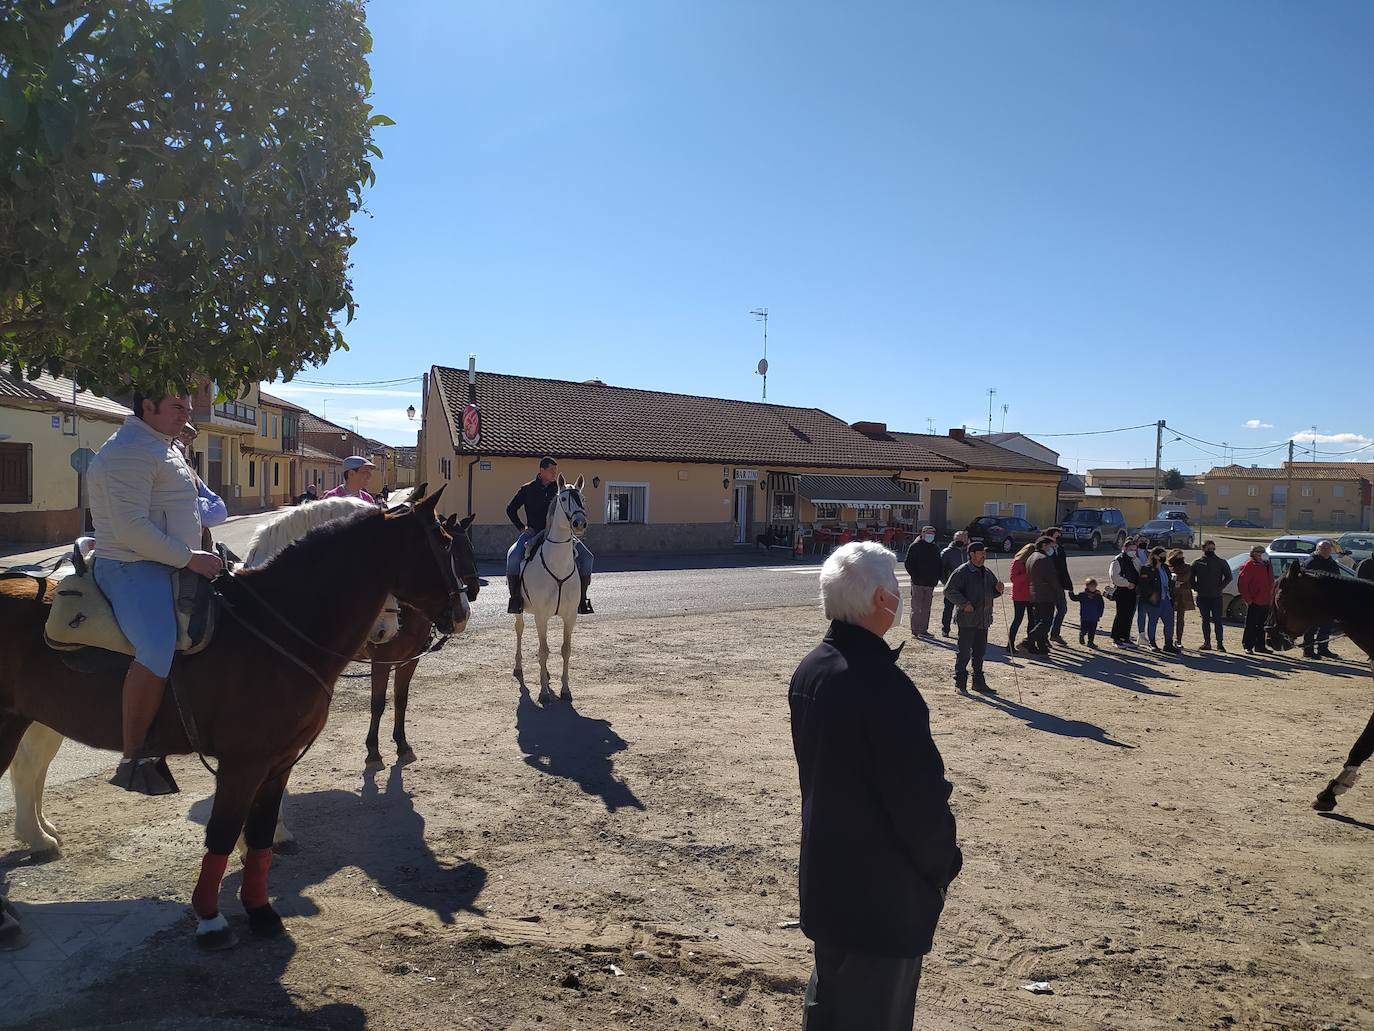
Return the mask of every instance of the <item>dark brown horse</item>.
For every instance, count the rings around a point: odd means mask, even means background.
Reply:
[[[1371,669],[1374,673],[1374,582],[1322,573],[1306,573],[1294,562],[1279,580],[1274,598],[1271,635],[1276,646],[1291,647],[1293,640],[1315,627],[1339,625],[1349,640],[1370,656]],[[1374,754],[1374,719],[1372,715],[1362,734],[1358,737],[1341,772],[1316,798],[1312,807],[1322,813],[1336,809],[1337,798],[1356,783],[1360,766]]]
[[[365,768],[372,771],[384,768],[384,761],[379,748],[379,728],[386,706],[388,682],[394,669],[395,675],[395,702],[393,739],[397,752],[397,764],[405,765],[415,761],[416,756],[406,737],[405,726],[409,687],[421,657],[441,645],[448,637],[443,637],[435,645],[433,624],[423,611],[402,602],[400,609],[400,622],[397,636],[382,644],[368,644],[365,651],[371,667],[371,720],[366,742],[367,752]],[[476,570],[469,532],[474,517],[470,515],[460,522],[455,514],[443,522],[445,532],[450,536],[455,565],[459,568]],[[465,582],[468,601],[476,601],[480,582],[474,572]]]
[[[325,727],[335,682],[347,663],[361,650],[388,593],[416,608],[445,632],[454,632],[470,613],[462,584],[476,569],[460,565],[435,514],[440,491],[401,511],[366,511],[320,526],[260,568],[218,578],[214,585],[224,604],[215,638],[205,651],[176,660],[169,689],[150,733],[148,748],[167,755],[201,753],[218,759],[216,792],[206,832],[207,850],[191,903],[200,921],[196,939],[206,948],[226,947],[235,940],[219,910],[219,886],[240,830],[248,843],[241,895],[254,934],[278,935],[283,927],[268,898],[267,877],[279,802],[292,768]],[[26,729],[35,720],[94,748],[121,749],[121,671],[93,674],[72,672],[42,640],[48,606],[37,600],[33,581],[0,581],[0,772],[7,768]]]

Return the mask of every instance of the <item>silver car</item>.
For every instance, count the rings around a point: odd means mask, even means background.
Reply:
[[[1232,579],[1223,590],[1223,612],[1227,621],[1244,624],[1248,606],[1239,596],[1238,578],[1241,566],[1249,559],[1249,553],[1242,553],[1227,560],[1233,574]],[[1266,549],[1276,581],[1283,576],[1289,565],[1296,562],[1305,567],[1313,554],[1312,550],[1302,552],[1273,550],[1275,545],[1291,542],[1294,538],[1282,538],[1277,540]],[[1341,576],[1355,578],[1354,571],[1346,565],[1340,565]],[[1314,536],[1310,539],[1315,549],[1315,542],[1329,538]]]
[[[1346,532],[1334,540],[1335,544],[1340,554],[1340,562],[1357,568],[1360,562],[1374,556],[1374,532],[1368,531]]]

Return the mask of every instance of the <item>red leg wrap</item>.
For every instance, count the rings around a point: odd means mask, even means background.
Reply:
[[[240,898],[247,909],[256,909],[268,904],[268,872],[273,854],[271,847],[259,849],[249,849],[245,857]]]
[[[218,900],[220,887],[228,862],[228,856],[207,853],[203,858],[200,875],[192,897],[192,906],[198,917],[207,918],[215,916],[219,910]]]

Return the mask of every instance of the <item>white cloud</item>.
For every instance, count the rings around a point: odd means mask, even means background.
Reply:
[[[1328,434],[1322,433],[1317,433],[1310,429],[1306,429],[1292,434],[1292,439],[1296,442],[1301,443],[1323,445],[1339,445],[1350,449],[1367,447],[1374,444],[1374,438],[1362,434],[1351,432],[1341,432]]]
[[[1273,424],[1268,423],[1258,419],[1251,419],[1244,422],[1244,427],[1250,429],[1266,429],[1273,428]]]

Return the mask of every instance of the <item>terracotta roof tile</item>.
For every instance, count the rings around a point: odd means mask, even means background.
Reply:
[[[1315,463],[1313,469],[1307,469],[1300,463],[1293,463],[1292,479],[1297,482],[1306,481],[1353,481],[1367,478],[1367,474],[1358,470],[1348,470]],[[1287,480],[1289,475],[1287,468],[1260,467],[1256,468],[1235,465],[1214,468],[1205,476],[1204,480],[1221,479],[1244,479]]]
[[[482,454],[663,461],[933,471],[958,471],[959,463],[912,443],[872,441],[843,421],[821,410],[610,386],[596,382],[576,382],[478,372],[477,395],[483,418]],[[435,366],[433,372],[443,399],[451,440],[458,442],[457,427],[467,400],[467,370]]]
[[[31,380],[22,380],[4,371],[0,371],[0,403],[8,399],[24,403],[71,405],[74,382],[68,378],[51,376],[46,373],[41,373]],[[84,390],[77,390],[76,399],[78,409],[87,413],[109,417],[115,420],[120,420],[132,413],[129,408],[110,398]]]
[[[974,435],[967,435],[963,441],[947,436],[899,432],[887,434],[901,441],[912,443],[942,455],[973,470],[1013,471],[1051,473],[1062,476],[1068,471],[1058,466],[1005,448]]]

